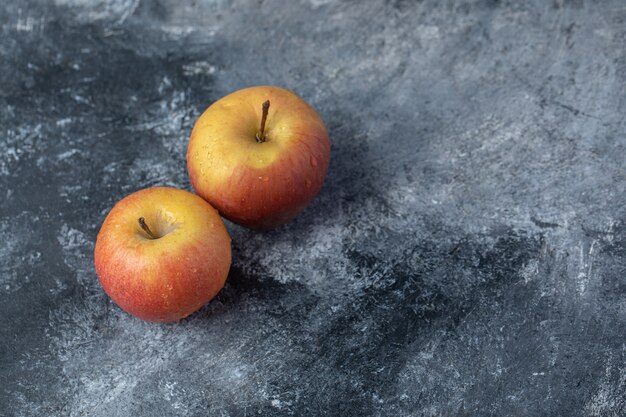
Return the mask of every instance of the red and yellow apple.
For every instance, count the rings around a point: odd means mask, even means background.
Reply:
[[[313,108],[291,91],[271,86],[258,86],[240,90],[224,97],[212,104],[198,119],[193,129],[187,151],[187,164],[190,178],[195,191],[217,209],[224,217],[238,224],[252,228],[266,230],[288,222],[304,209],[320,191],[329,165],[331,144],[324,123]]]
[[[125,311],[144,320],[158,322],[173,322],[185,317],[197,310],[214,297],[224,285],[231,263],[231,241],[220,215],[210,204],[194,194],[174,188],[157,187],[142,190],[129,195],[116,204],[106,218],[99,232],[95,248],[95,265],[101,284],[108,295]]]

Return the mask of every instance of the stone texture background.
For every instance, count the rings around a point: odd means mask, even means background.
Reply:
[[[3,0],[0,9],[0,416],[191,416],[302,415],[381,416],[626,416],[626,4],[620,0],[490,1],[450,0],[328,1],[228,0]],[[122,312],[103,293],[94,271],[92,253],[99,226],[115,201],[140,188],[162,184],[190,189],[184,161],[187,139],[196,117],[213,101],[234,90],[257,83],[292,88],[321,112],[333,140],[332,160],[326,184],[317,200],[294,222],[264,235],[228,223],[233,239],[234,261],[228,283],[218,298],[192,317],[172,326],[143,323]]]

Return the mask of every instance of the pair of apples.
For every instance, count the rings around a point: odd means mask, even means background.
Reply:
[[[288,222],[306,207],[318,193],[326,175],[330,158],[330,140],[323,122],[315,110],[293,92],[278,87],[259,86],[243,89],[222,98],[210,106],[197,121],[193,129],[187,151],[187,166],[192,185],[198,195],[180,189],[161,187],[140,190],[126,197],[116,204],[106,218],[99,232],[95,248],[95,267],[104,290],[122,309],[144,320],[158,322],[173,322],[185,317],[202,307],[224,286],[231,265],[231,239],[219,214],[238,224],[254,229],[267,230]]]

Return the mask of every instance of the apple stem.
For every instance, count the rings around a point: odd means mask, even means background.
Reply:
[[[256,135],[256,139],[258,143],[262,143],[265,142],[265,126],[270,105],[270,102],[271,101],[267,100],[263,103],[262,108],[262,118],[260,128]]]
[[[148,235],[151,239],[157,239],[158,237],[152,233],[152,232],[146,223],[144,217],[140,217],[138,220],[139,224],[141,227]]]

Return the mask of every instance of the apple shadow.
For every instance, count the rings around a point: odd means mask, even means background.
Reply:
[[[303,305],[316,305],[320,298],[303,284],[298,282],[282,283],[270,277],[244,271],[242,267],[233,263],[224,287],[220,291],[210,302],[184,320],[190,326],[204,326],[205,321],[219,321],[221,316],[232,314],[246,314],[241,310],[257,309],[259,305],[264,305],[263,310],[270,315],[282,315],[285,310],[290,310],[293,304],[297,304],[301,311]],[[249,307],[251,302],[254,307]]]
[[[382,176],[380,158],[375,158],[370,149],[368,137],[373,133],[368,132],[359,116],[349,113],[335,110],[335,105],[332,110],[324,117],[332,144],[329,167],[325,182],[320,192],[306,209],[290,222],[270,231],[251,230],[227,221],[227,227],[231,230],[233,261],[226,288],[219,294],[230,302],[237,303],[238,297],[228,296],[229,286],[245,292],[256,291],[268,285],[274,287],[273,292],[286,285],[263,273],[264,268],[251,252],[249,242],[258,240],[259,234],[270,244],[282,241],[291,241],[311,234],[322,224],[333,224],[342,227],[349,227],[352,218],[364,212],[363,207],[372,206],[375,210],[369,215],[374,216],[378,213],[387,214],[392,210],[385,198],[377,191],[384,186],[376,181],[395,181],[394,177]],[[255,271],[263,276],[256,276],[249,271]]]

